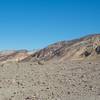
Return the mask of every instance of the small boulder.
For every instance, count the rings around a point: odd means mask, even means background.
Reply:
[[[87,51],[86,51],[82,54],[86,57],[88,57],[91,53]]]

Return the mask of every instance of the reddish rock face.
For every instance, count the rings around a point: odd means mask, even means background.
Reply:
[[[7,61],[19,61],[23,59],[24,59],[29,56],[28,52],[24,50],[15,50],[13,51],[4,51],[0,52],[0,62]]]

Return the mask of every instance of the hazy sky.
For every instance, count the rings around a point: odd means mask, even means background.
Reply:
[[[23,48],[30,49],[41,48],[46,46],[57,41],[64,40],[68,40],[86,35],[92,33],[99,33],[100,31],[100,0],[0,0],[0,50],[9,49],[25,49]]]

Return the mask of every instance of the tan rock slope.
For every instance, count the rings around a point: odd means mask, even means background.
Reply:
[[[47,61],[53,59],[61,61],[64,61],[69,59],[74,60],[79,59],[90,58],[88,59],[98,57],[100,53],[100,34],[92,34],[94,35],[90,35],[83,37],[82,38],[69,41],[63,41],[50,45],[47,47],[38,51],[30,56],[26,57],[23,61],[34,61],[38,60],[41,61],[39,60]]]

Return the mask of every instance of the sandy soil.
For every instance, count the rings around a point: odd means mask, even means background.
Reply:
[[[0,67],[0,100],[100,100],[100,62],[99,60],[97,61],[67,61],[64,63],[55,63],[53,62],[42,65],[39,65],[31,62],[23,63],[10,62],[5,64],[1,64]]]

